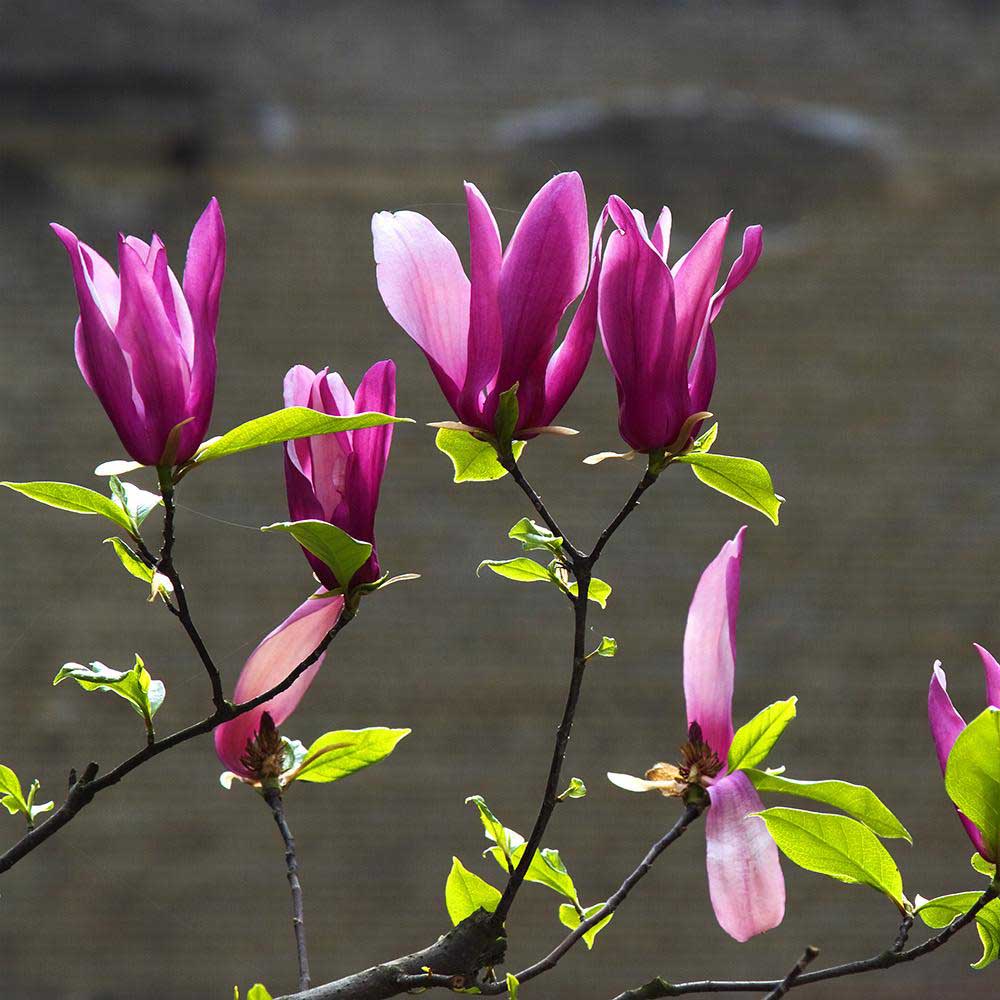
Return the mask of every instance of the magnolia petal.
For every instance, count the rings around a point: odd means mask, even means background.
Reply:
[[[264,693],[282,681],[294,668],[314,651],[339,618],[344,605],[343,596],[334,596],[327,600],[307,599],[284,621],[265,637],[247,659],[234,690],[234,700],[237,704],[244,703]],[[323,663],[324,654],[301,674],[290,687],[269,701],[214,729],[215,748],[220,761],[239,777],[250,779],[254,777],[240,762],[248,741],[258,730],[261,716],[266,711],[278,727],[292,714]]]
[[[947,759],[958,736],[966,726],[965,721],[955,708],[946,688],[946,675],[939,660],[934,665],[928,695],[928,718],[942,774],[946,771]]]
[[[985,677],[987,701],[990,706],[1000,707],[1000,665],[990,652],[978,644],[973,644],[980,656],[983,665]]]
[[[672,779],[658,780],[649,780],[626,774],[607,772],[607,778],[613,784],[627,791],[640,793],[656,791],[660,792],[678,787],[678,782]]]
[[[738,611],[742,549],[746,529],[744,525],[733,539],[725,543],[717,556],[704,571],[697,586],[689,609],[684,640],[684,683],[688,725],[698,722],[704,739],[721,760],[725,760],[733,739],[732,702],[735,665],[735,634]]]
[[[674,353],[677,358],[682,357],[685,365],[708,319],[709,309],[720,267],[731,213],[712,223],[674,270],[676,325]]]
[[[651,242],[664,261],[666,261],[669,251],[672,222],[671,210],[664,205],[651,234]]]
[[[722,288],[713,296],[709,312],[709,323],[713,322],[720,313],[727,298],[749,275],[758,263],[763,251],[762,227],[758,224],[747,228],[744,232],[741,254],[733,264]]]
[[[637,453],[633,450],[623,453],[618,453],[607,451],[593,454],[587,457],[582,460],[584,464],[595,465],[610,459],[616,459],[626,461],[633,461]]]
[[[737,941],[743,942],[780,924],[784,916],[785,888],[777,847],[761,818],[750,815],[763,809],[762,801],[743,772],[737,772],[717,780],[709,790],[711,804],[706,817],[706,861],[711,901],[719,925]]]

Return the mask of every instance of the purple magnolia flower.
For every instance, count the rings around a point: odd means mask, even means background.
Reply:
[[[353,577],[354,584],[372,583],[381,574],[375,546],[374,523],[380,487],[392,439],[392,424],[293,440],[286,444],[285,463],[286,489],[291,520],[326,520],[356,539],[373,544],[372,557]],[[353,397],[340,375],[324,369],[318,373],[302,365],[291,368],[283,381],[285,406],[304,406],[330,415],[343,416],[372,411],[396,415],[395,365],[390,359],[373,365],[366,373]],[[352,581],[337,581],[329,567],[306,550],[307,557],[319,581],[327,588],[347,587]]]
[[[609,773],[612,782],[629,791],[658,791],[667,796],[683,796],[694,784],[706,789],[711,803],[706,815],[707,871],[711,901],[720,926],[741,943],[780,924],[784,914],[785,889],[777,848],[763,821],[751,815],[764,809],[758,794],[742,771],[727,774],[726,760],[733,739],[732,702],[735,665],[735,630],[737,621],[744,526],[702,573],[690,606],[684,641],[684,682],[689,740],[681,749],[681,765],[658,763],[643,778]]]
[[[462,423],[492,434],[500,395],[518,382],[518,438],[532,437],[532,431],[552,424],[578,383],[589,360],[595,335],[600,248],[597,239],[591,256],[583,181],[577,173],[562,173],[553,178],[531,199],[505,252],[489,205],[474,185],[465,183],[470,235],[470,278],[466,275],[454,246],[423,216],[410,211],[376,213],[372,223],[378,287],[389,313],[423,350],[447,400]],[[553,352],[561,319],[582,291],[584,295],[562,344]]]
[[[342,595],[321,599],[322,590],[302,604],[257,646],[246,662],[235,687],[233,701],[238,704],[246,702],[264,693],[284,679],[295,666],[309,656],[336,623],[345,603]],[[275,726],[280,726],[293,712],[310,686],[325,659],[325,654],[300,675],[288,689],[262,705],[214,729],[215,750],[220,760],[232,773],[251,782],[261,777],[247,762],[248,743],[257,737],[261,730],[262,719],[266,711]]]
[[[716,374],[716,349],[712,326],[727,298],[751,273],[762,253],[762,227],[753,225],[745,230],[742,251],[721,288],[714,292],[729,224],[729,215],[715,221],[672,269],[667,264],[671,215],[665,206],[649,237],[642,214],[629,208],[621,198],[612,195],[607,210],[618,229],[609,237],[599,282],[599,316],[603,344],[615,377],[619,403],[620,436],[637,452],[680,451],[697,431],[696,414],[708,411]]]
[[[949,755],[956,740],[967,724],[954,707],[946,688],[946,676],[939,661],[934,664],[928,697],[928,717],[941,771],[945,773]],[[1000,708],[1000,664],[987,650],[978,644],[974,644],[983,664],[985,675],[987,706]],[[959,810],[959,815],[973,844],[980,855],[992,862],[998,861],[986,845],[980,830],[965,816]]]
[[[155,233],[150,245],[135,237],[118,235],[119,273],[69,230],[57,224],[51,225],[68,252],[81,313],[75,328],[75,353],[81,373],[102,404],[130,457],[145,465],[178,465],[190,459],[203,441],[212,412],[216,373],[216,329],[225,264],[226,240],[223,218],[217,202],[213,197],[192,231],[181,285],[169,267],[164,244]]]

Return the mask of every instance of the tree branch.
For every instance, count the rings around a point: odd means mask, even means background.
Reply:
[[[4,873],[73,819],[77,813],[93,799],[97,793],[119,782],[129,773],[153,758],[180,744],[211,731],[220,724],[240,716],[277,696],[291,686],[325,651],[335,637],[356,615],[356,611],[346,604],[337,621],[311,653],[291,670],[283,680],[259,696],[235,706],[226,702],[210,716],[141,749],[101,777],[97,777],[98,765],[92,762],[71,788],[66,801],[43,822],[28,833],[0,856],[0,874]]]
[[[799,960],[778,986],[766,996],[764,1000],[779,1000],[784,997],[810,964],[818,957],[819,950],[813,946],[808,946]]]
[[[292,901],[292,920],[295,939],[299,973],[298,985],[299,991],[308,989],[311,983],[305,933],[303,898],[294,838],[286,820],[280,787],[265,788],[264,798],[271,810],[285,847],[285,860]]]

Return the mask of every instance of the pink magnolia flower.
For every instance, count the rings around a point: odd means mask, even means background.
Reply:
[[[715,221],[672,269],[666,263],[669,246],[671,215],[665,206],[650,237],[641,214],[613,195],[607,209],[617,229],[609,238],[600,277],[599,316],[603,345],[615,377],[619,404],[620,436],[636,451],[681,450],[697,431],[699,421],[690,422],[692,417],[708,410],[716,375],[716,348],[712,326],[727,298],[750,274],[762,254],[762,227],[753,225],[745,230],[742,251],[721,288],[714,292],[729,224],[729,215]]]
[[[694,784],[706,789],[710,802],[706,817],[707,867],[710,895],[717,921],[726,932],[741,942],[779,925],[784,916],[785,888],[777,848],[763,821],[751,815],[764,809],[762,802],[744,772],[727,773],[726,761],[733,738],[732,702],[735,666],[735,640],[744,526],[702,573],[690,606],[684,640],[684,681],[689,739],[683,748],[681,765],[657,764],[643,778],[609,773],[610,780],[629,791],[656,791],[673,796],[683,795]]]
[[[409,211],[376,213],[372,223],[378,287],[389,313],[423,350],[447,400],[461,422],[492,434],[500,395],[518,382],[519,417],[516,432],[523,439],[531,430],[551,425],[577,385],[590,358],[595,334],[600,248],[597,239],[591,255],[583,181],[577,173],[562,173],[554,177],[531,199],[505,252],[489,205],[474,185],[465,183],[470,238],[470,269],[467,277],[454,246],[422,215]],[[582,291],[584,295],[562,344],[553,352],[561,319]]]
[[[956,740],[967,724],[956,710],[946,689],[946,676],[939,661],[934,664],[928,697],[928,717],[941,771],[945,773],[949,755]],[[988,706],[1000,708],[1000,664],[987,650],[978,644],[974,644],[982,662],[985,676],[987,702]],[[998,860],[989,850],[979,829],[959,811],[959,816],[976,850],[989,861],[994,862]]]
[[[245,703],[269,690],[281,681],[318,646],[328,631],[336,624],[344,605],[344,598],[340,595],[322,599],[322,590],[301,605],[257,646],[246,662],[235,687],[233,700],[236,704]],[[313,681],[325,658],[325,653],[301,674],[289,688],[269,701],[236,718],[217,727],[214,731],[215,751],[224,765],[237,776],[252,781],[259,777],[244,762],[249,742],[258,736],[264,712],[268,714],[275,726],[279,726],[292,714]]]
[[[370,583],[379,577],[380,570],[375,545],[374,524],[380,489],[392,439],[392,424],[289,441],[286,446],[285,459],[286,489],[291,520],[326,520],[360,541],[372,543],[373,551],[367,563],[353,576],[354,584]],[[347,416],[370,411],[396,415],[395,365],[390,359],[373,365],[364,376],[353,397],[340,375],[324,369],[317,374],[301,364],[290,369],[284,380],[284,405],[307,407],[331,415]],[[319,581],[329,589],[347,586],[351,581],[337,581],[329,567],[303,549]]]
[[[102,404],[130,457],[145,465],[177,465],[191,458],[203,441],[212,412],[216,374],[216,329],[226,253],[226,237],[221,210],[213,197],[191,233],[182,286],[168,265],[164,244],[155,233],[150,245],[135,237],[118,235],[119,274],[94,250],[58,223],[51,226],[69,253],[80,313],[75,330],[75,353],[81,373]]]

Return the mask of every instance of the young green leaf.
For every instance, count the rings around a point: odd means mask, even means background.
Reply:
[[[365,729],[327,732],[312,743],[295,770],[287,776],[287,781],[294,780],[319,783],[333,782],[379,762],[391,754],[399,742],[412,731],[408,728],[394,729],[383,727],[373,727]],[[294,752],[290,767],[296,767]]]
[[[775,494],[770,474],[762,464],[754,460],[739,457],[719,455],[703,452],[678,455],[673,461],[690,465],[697,478],[710,487],[757,510],[769,518],[776,526],[779,522],[779,508],[784,499]]]
[[[264,986],[258,983],[253,986],[248,992],[246,1000],[272,1000],[272,996]]]
[[[506,983],[509,1000],[518,1000],[519,992],[519,981],[514,974],[508,972],[506,975]]]
[[[497,458],[495,446],[490,442],[481,440],[468,432],[441,428],[437,433],[435,440],[436,448],[450,458],[454,467],[454,483],[497,481],[508,473],[501,465]],[[512,444],[513,455],[517,460],[523,450],[525,442],[515,440]]]
[[[575,930],[583,920],[588,919],[593,916],[604,907],[605,903],[599,903],[584,909],[582,918],[573,905],[569,904],[561,904],[559,908],[559,918],[561,923],[571,930]],[[583,939],[588,950],[592,949],[597,935],[604,927],[608,925],[614,916],[614,911],[583,933]]]
[[[99,662],[93,662],[89,664],[67,663],[58,672],[53,682],[53,687],[67,679],[73,679],[86,691],[105,691],[113,693],[124,699],[143,720],[149,735],[153,732],[152,720],[165,699],[165,688],[163,682],[151,678],[140,656],[136,654],[134,667],[128,671],[117,671]]]
[[[585,783],[579,777],[573,777],[565,791],[558,796],[560,802],[566,798],[577,799],[585,797],[587,793],[587,789]]]
[[[329,567],[342,587],[347,587],[355,574],[368,560],[372,551],[372,544],[355,539],[339,528],[327,522],[318,520],[304,520],[292,522],[279,522],[260,528],[264,532],[279,531],[292,535],[297,542]]]
[[[789,723],[796,715],[797,698],[793,696],[786,700],[773,703],[761,711],[735,733],[728,755],[728,772],[754,767],[765,759]]]
[[[500,395],[494,424],[498,442],[505,448],[510,445],[517,426],[519,415],[519,408],[517,396],[519,388],[519,383],[515,382],[511,387]]]
[[[977,852],[971,857],[971,865],[975,871],[992,879],[995,875],[997,866],[984,858]]]
[[[575,886],[557,850],[544,848],[533,856],[524,880],[544,885],[574,902],[579,902]],[[523,841],[510,855],[510,860],[513,867],[517,867],[523,855],[526,845]],[[507,866],[503,853],[498,846],[487,851],[505,871]]]
[[[550,569],[527,557],[519,557],[514,559],[504,560],[484,560],[477,568],[477,577],[485,566],[498,575],[519,582],[546,582],[558,584],[558,581]]]
[[[517,832],[503,826],[480,795],[473,795],[465,799],[466,804],[474,804],[478,811],[487,839],[494,841],[505,858],[509,859],[515,849],[524,844],[524,838]],[[506,863],[501,861],[502,866],[506,867]]]
[[[927,900],[918,897],[916,912],[928,927],[938,929],[946,927],[956,918],[967,912],[980,898],[980,892],[962,892]],[[971,966],[975,969],[981,970],[1000,957],[1000,901],[994,900],[981,909],[975,919],[984,951],[982,957]]]
[[[243,423],[221,436],[204,443],[190,464],[199,466],[209,461],[276,443],[286,442],[290,440],[335,432],[360,429],[402,422],[413,422],[408,418],[394,417],[383,413],[369,412],[347,416],[332,416],[304,407],[288,407]]]
[[[705,453],[710,451],[718,435],[718,421],[695,439],[688,453]]]
[[[509,538],[520,542],[525,551],[540,550],[547,550],[558,556],[562,548],[563,540],[560,536],[554,535],[547,527],[538,524],[529,518],[525,517],[520,520],[510,529]]]
[[[1000,847],[1000,709],[991,706],[970,722],[957,738],[948,757],[945,780],[946,791],[955,805],[980,831],[990,854],[996,857]]]
[[[162,503],[162,498],[157,494],[143,490],[131,483],[121,481],[117,476],[112,475],[109,480],[109,485],[114,502],[118,503],[130,518],[135,534],[138,534],[139,529],[152,510]]]
[[[607,600],[612,591],[612,587],[604,581],[593,576],[588,589],[588,599],[598,604],[602,609],[606,609],[607,604]],[[569,593],[575,598],[578,593],[578,584],[572,581],[567,588]]]
[[[465,868],[457,857],[453,857],[453,863],[445,886],[446,905],[451,921],[456,925],[481,909],[494,913],[501,898],[501,893],[487,882]]]
[[[607,636],[603,636],[600,644],[594,652],[594,654],[603,657],[613,657],[616,655],[618,648],[617,640],[612,637]]]
[[[904,826],[870,789],[864,786],[837,780],[824,780],[812,781],[796,780],[748,767],[744,773],[759,792],[771,792],[792,795],[823,803],[839,809],[865,825],[880,837],[905,839],[912,844],[912,839]]]
[[[129,545],[116,535],[103,540],[105,544],[111,543],[119,561],[128,573],[148,584],[152,582],[155,571],[145,563]]]
[[[753,814],[762,818],[780,850],[794,863],[803,868],[846,883],[867,885],[888,896],[903,913],[908,905],[904,899],[901,875],[891,856],[872,831],[862,824],[845,816],[778,807]]]
[[[0,484],[29,498],[52,507],[86,515],[100,515],[110,520],[129,533],[133,531],[132,518],[122,507],[112,499],[87,488],[66,483],[38,481],[22,483],[0,482]]]
[[[25,816],[29,829],[34,828],[34,821],[37,815],[50,811],[54,808],[54,802],[50,801],[35,806],[35,799],[41,783],[36,779],[30,784],[27,798],[23,793],[20,781],[14,771],[8,767],[0,764],[0,805],[4,806],[11,815],[21,814]]]

